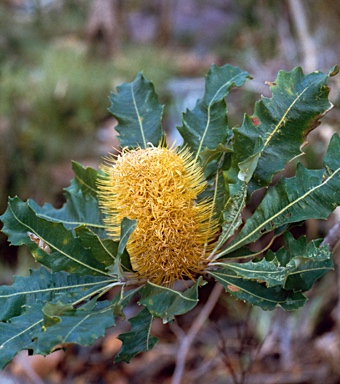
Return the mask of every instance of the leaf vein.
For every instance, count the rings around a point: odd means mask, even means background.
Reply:
[[[106,280],[102,282],[97,282],[80,284],[65,286],[59,287],[55,287],[42,289],[38,289],[29,291],[25,291],[15,292],[11,294],[1,295],[0,294],[0,299],[3,298],[10,298],[16,296],[30,294],[42,293],[49,292],[64,290],[68,290],[69,289],[87,287],[104,284],[104,285],[111,282],[115,282],[117,280],[114,279],[110,280]]]
[[[53,222],[64,223],[70,225],[77,225],[79,226],[84,225],[88,227],[96,228],[105,229],[105,226],[103,225],[85,222],[73,221],[62,220],[45,214],[37,213],[37,216],[43,219],[45,219]]]
[[[225,282],[226,284],[230,284],[238,288],[242,291],[247,293],[248,294],[257,298],[262,301],[265,301],[275,303],[283,303],[286,301],[284,300],[280,301],[274,300],[270,300],[269,298],[265,298],[257,295],[253,292],[251,292],[245,289],[244,288],[229,282],[228,280],[222,278],[218,273],[214,273],[209,271],[209,273],[216,277],[216,276],[221,280]],[[221,276],[224,276],[241,279],[241,277],[236,276],[232,276],[224,274]]]
[[[26,328],[17,334],[8,339],[1,345],[0,344],[0,349],[1,349],[9,342],[24,334],[25,333],[36,326],[44,321],[42,318],[41,320],[40,320]]]
[[[81,184],[83,185],[91,191],[96,195],[97,194],[97,190],[92,187],[83,180],[83,179],[76,175],[75,177],[80,183]]]
[[[106,276],[110,276],[109,274],[102,271],[98,269],[88,265],[75,258],[61,250],[51,243],[45,239],[40,236],[36,231],[25,223],[20,220],[14,212],[11,206],[10,208],[12,213],[16,220],[22,225],[27,228],[34,234],[47,244],[49,246],[54,249],[61,254],[73,261],[81,265],[86,268],[90,269]]]
[[[203,145],[204,140],[207,134],[209,128],[211,117],[211,109],[212,105],[216,98],[218,94],[224,87],[228,86],[228,84],[232,84],[239,75],[237,75],[223,84],[221,86],[215,93],[208,105],[207,110],[207,121],[199,146],[195,157],[195,161],[197,161]]]
[[[144,133],[142,122],[142,117],[140,116],[137,104],[135,98],[133,86],[133,82],[132,84],[131,88],[131,92],[133,103],[138,120],[138,122],[140,129],[142,137],[144,148],[148,147],[147,146],[147,145]]]
[[[185,296],[180,292],[174,290],[169,288],[163,288],[166,289],[168,291],[170,291],[174,293],[183,299],[189,301],[197,302],[198,301],[197,299],[193,299]],[[161,286],[155,284],[148,281],[148,284],[153,286],[157,288],[162,288],[164,287],[159,287]]]
[[[312,84],[311,84],[303,90],[294,100],[287,109],[276,126],[274,130],[270,133],[267,139],[264,144],[264,148],[267,147],[268,144],[272,138],[279,129],[284,122],[288,114],[296,103],[307,90]]]
[[[327,184],[339,171],[340,173],[340,168],[339,168],[331,174],[325,181],[307,191],[307,192],[298,198],[287,205],[285,207],[275,214],[262,223],[251,232],[240,240],[224,250],[223,253],[224,254],[231,251],[231,250],[236,248],[240,245],[238,244],[244,243],[244,241],[252,236],[262,228],[289,209],[290,208],[304,199],[309,195],[320,188]]]

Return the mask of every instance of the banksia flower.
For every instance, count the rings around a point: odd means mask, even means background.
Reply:
[[[124,217],[137,220],[137,225],[127,244],[127,248],[133,270],[140,276],[153,283],[168,286],[178,279],[187,279],[195,280],[197,274],[203,273],[207,264],[206,254],[212,249],[212,244],[217,231],[217,222],[212,217],[212,202],[205,200],[196,203],[196,198],[206,187],[201,167],[192,158],[188,148],[177,151],[173,148],[153,147],[123,150],[121,154],[110,159],[102,168],[104,175],[99,181],[99,201],[102,209],[106,215],[105,222],[109,235],[117,241],[120,236],[120,223]]]

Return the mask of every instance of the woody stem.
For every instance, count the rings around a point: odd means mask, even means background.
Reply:
[[[193,323],[186,335],[181,339],[177,355],[175,370],[172,379],[171,384],[181,384],[182,378],[184,373],[186,358],[189,351],[190,347],[194,340],[197,334],[200,330],[214,308],[217,302],[219,297],[223,290],[223,286],[218,283],[216,283],[207,301],[203,307],[195,321]]]

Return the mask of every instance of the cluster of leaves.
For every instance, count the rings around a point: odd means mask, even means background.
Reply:
[[[240,299],[269,310],[279,306],[287,310],[293,310],[303,305],[306,299],[302,292],[309,290],[315,281],[332,268],[331,253],[320,239],[307,243],[305,237],[296,239],[288,232],[291,225],[310,218],[325,219],[340,203],[340,164],[338,156],[340,152],[340,137],[334,134],[323,161],[324,169],[309,170],[298,164],[294,178],[281,178],[277,185],[270,186],[273,176],[283,169],[287,162],[301,154],[301,147],[309,131],[318,125],[318,119],[328,112],[332,106],[328,99],[327,79],[338,71],[334,67],[327,75],[317,71],[305,76],[299,67],[290,72],[280,71],[276,80],[270,84],[272,98],[262,98],[256,104],[253,116],[245,115],[242,125],[232,129],[228,127],[226,97],[232,88],[242,86],[248,77],[248,73],[230,65],[219,67],[212,65],[206,78],[205,94],[193,109],[183,113],[183,123],[179,130],[186,144],[203,167],[208,186],[202,198],[210,196],[214,204],[213,215],[219,217],[221,225],[220,236],[212,253],[207,256],[209,261],[206,273],[222,284],[229,293]],[[21,350],[25,349],[35,354],[47,354],[70,343],[89,345],[105,333],[106,328],[114,326],[116,317],[123,316],[123,308],[136,296],[142,310],[130,320],[132,330],[119,336],[123,344],[114,361],[130,361],[137,353],[151,349],[157,340],[149,333],[154,317],[162,318],[164,322],[172,321],[175,316],[188,312],[197,305],[199,287],[205,283],[201,276],[193,285],[181,292],[147,282],[139,283],[133,275],[125,247],[136,222],[125,218],[121,224],[121,238],[118,243],[107,237],[102,214],[98,207],[96,180],[100,171],[72,163],[75,177],[65,192],[66,204],[58,210],[47,204],[40,206],[31,200],[24,202],[17,197],[9,199],[8,208],[1,218],[4,224],[3,229],[12,245],[27,245],[41,267],[26,277],[16,277],[12,285],[0,287],[1,320],[0,327],[0,368],[4,367]],[[161,122],[163,110],[151,83],[139,74],[133,82],[117,88],[118,93],[112,93],[110,111],[117,119],[121,145],[125,147],[146,146],[150,143],[157,146],[163,137]],[[270,232],[272,240],[279,236],[283,237],[285,245],[275,253],[269,249],[271,242],[260,252],[252,252],[248,246]],[[253,192],[266,186],[265,196],[253,214],[243,224],[241,214]],[[114,287],[119,288],[113,300],[102,300],[103,295]],[[251,261],[240,263],[235,261],[246,258]]]

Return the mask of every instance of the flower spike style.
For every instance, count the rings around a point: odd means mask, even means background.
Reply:
[[[120,238],[120,223],[124,217],[137,220],[137,226],[128,241],[127,248],[133,269],[140,276],[155,284],[168,286],[178,279],[187,279],[195,280],[197,275],[203,273],[208,262],[206,258],[207,253],[211,251],[218,227],[216,220],[212,219],[213,206],[211,200],[196,201],[198,195],[204,191],[206,185],[201,167],[192,158],[190,151],[186,148],[177,151],[171,148],[149,146],[145,149],[139,148],[131,150],[124,149],[120,155],[110,158],[107,164],[103,165],[104,176],[99,179],[99,203],[106,216],[105,221],[108,233],[116,240]]]

